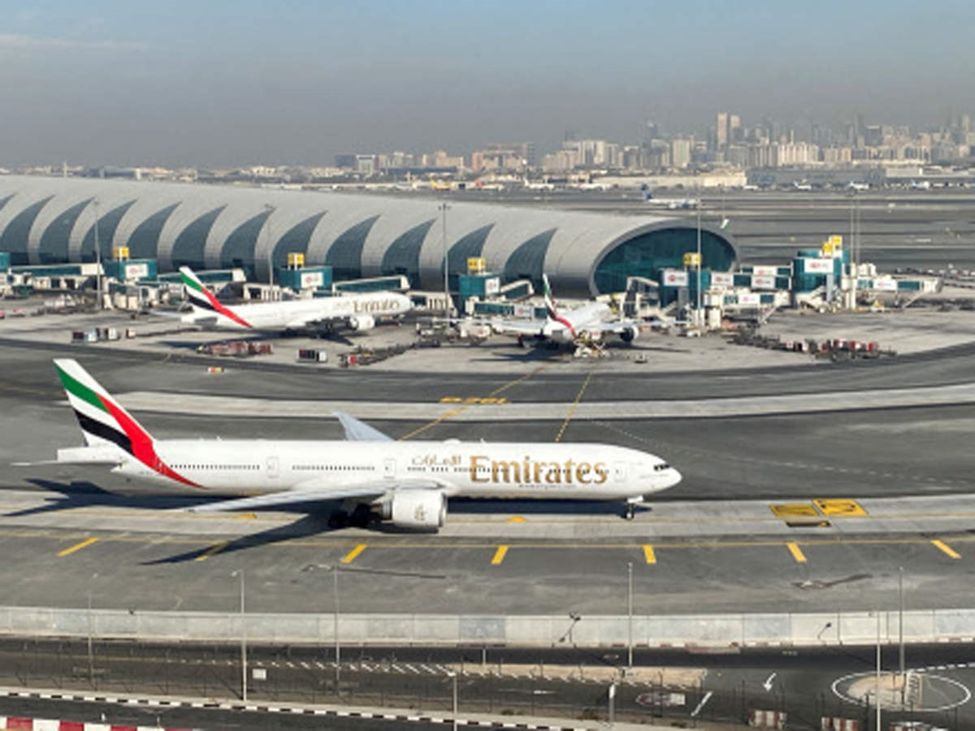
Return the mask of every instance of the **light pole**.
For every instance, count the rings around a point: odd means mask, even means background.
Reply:
[[[876,714],[876,724],[875,728],[879,731],[882,729],[881,722],[881,662],[881,632],[882,626],[880,609],[877,610],[876,647],[876,696],[875,700]]]
[[[241,665],[242,699],[245,703],[247,699],[248,684],[247,677],[247,653],[246,642],[247,638],[245,606],[245,574],[243,569],[239,569],[231,573],[231,576],[238,576],[240,589],[240,610],[241,632]]]
[[[452,721],[452,727],[453,731],[458,731],[458,673],[455,671],[451,671],[448,675],[452,681],[452,712],[453,716]]]
[[[617,685],[614,681],[610,686],[608,692],[608,714],[609,728],[613,730],[615,723],[615,698]]]
[[[903,586],[904,570],[901,565],[899,569],[899,619],[898,623],[899,635],[899,670],[901,686],[901,703],[903,704],[906,688],[905,659],[904,626],[904,593]]]
[[[445,320],[449,320],[450,316],[449,276],[448,256],[447,235],[447,212],[450,207],[447,202],[442,202],[439,207],[442,214],[442,238],[444,275],[445,315]]]
[[[633,662],[633,563],[629,561],[627,565],[628,583],[628,599],[627,603],[628,607],[628,647],[627,668],[632,670]]]
[[[269,280],[269,285],[272,289],[274,285],[273,260],[273,251],[271,231],[270,216],[275,209],[271,204],[264,204],[264,208],[268,215],[265,223],[267,246],[267,257]]]
[[[702,300],[701,285],[702,279],[701,274],[702,262],[701,258],[702,242],[702,230],[701,211],[703,204],[703,197],[699,194],[696,208],[697,212],[697,236],[696,240],[697,246],[697,272],[696,301],[696,314],[697,324],[699,327],[703,324],[702,320],[701,305]]]
[[[98,573],[93,573],[89,579],[87,597],[87,641],[88,663],[89,683],[93,685],[94,673],[93,635],[92,597],[92,582],[98,577]]]

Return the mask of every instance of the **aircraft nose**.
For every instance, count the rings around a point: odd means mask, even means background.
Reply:
[[[669,473],[667,484],[667,488],[672,487],[678,484],[682,481],[682,474],[677,470],[672,467],[669,471],[670,475]]]

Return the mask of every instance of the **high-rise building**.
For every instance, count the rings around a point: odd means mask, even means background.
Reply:
[[[732,114],[729,116],[728,137],[728,143],[731,144],[741,141],[742,135],[740,116],[736,114]]]
[[[685,168],[691,163],[692,140],[684,138],[678,138],[671,141],[670,157],[672,166],[676,168]]]
[[[727,112],[718,112],[716,119],[716,131],[715,142],[717,150],[724,149],[728,143],[728,130],[729,116]]]

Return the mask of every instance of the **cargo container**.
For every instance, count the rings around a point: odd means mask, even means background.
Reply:
[[[297,352],[297,361],[302,362],[325,363],[328,359],[328,354],[325,350],[311,349],[299,349]]]

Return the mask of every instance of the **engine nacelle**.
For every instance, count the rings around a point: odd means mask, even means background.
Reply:
[[[391,499],[382,504],[382,519],[391,521],[396,527],[412,530],[436,531],[445,524],[446,512],[446,498],[440,491],[424,489],[405,489],[394,492]]]
[[[638,333],[637,329],[632,327],[625,327],[620,333],[620,337],[624,342],[629,343],[633,341],[637,337]]]
[[[350,328],[357,332],[370,330],[375,327],[375,318],[370,315],[356,315],[349,318],[349,324]]]

